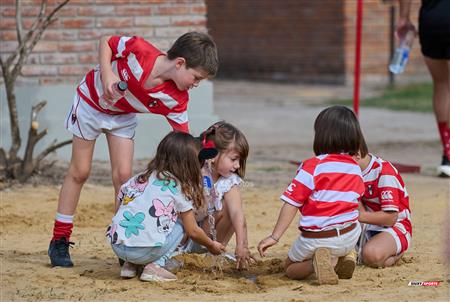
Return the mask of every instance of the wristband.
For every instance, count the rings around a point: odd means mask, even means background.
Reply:
[[[267,236],[272,239],[278,243],[279,241],[279,239],[278,239],[271,234],[272,235]]]

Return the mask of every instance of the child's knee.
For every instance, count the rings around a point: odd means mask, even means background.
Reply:
[[[121,168],[123,169],[115,169],[112,173],[113,183],[121,185],[122,184],[126,182],[131,176],[131,170],[129,169],[125,169]]]
[[[90,169],[89,167],[83,168],[72,166],[71,166],[66,177],[69,177],[73,181],[78,184],[82,184],[85,183],[88,178],[90,174]]]
[[[375,247],[371,245],[366,245],[364,248],[362,253],[363,259],[364,264],[371,267],[383,267],[386,259],[386,257],[380,250]]]

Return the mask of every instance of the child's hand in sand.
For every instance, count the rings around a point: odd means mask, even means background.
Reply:
[[[255,261],[248,248],[246,247],[237,246],[235,250],[236,262],[236,269],[246,269],[249,267],[250,263],[251,260]]]
[[[225,252],[225,246],[223,246],[220,242],[214,241],[213,241],[211,245],[211,246],[208,247],[208,251],[212,254],[215,255],[219,255],[224,252]]]
[[[265,251],[270,247],[278,243],[278,240],[271,235],[267,237],[259,242],[258,247],[258,251],[262,258],[263,257],[265,256]]]

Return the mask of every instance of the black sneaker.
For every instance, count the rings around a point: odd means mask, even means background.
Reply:
[[[438,168],[438,173],[440,177],[444,177],[446,178],[450,177],[450,162],[449,158],[445,155],[443,155],[441,164]]]
[[[73,263],[71,260],[69,252],[69,248],[70,246],[75,244],[72,242],[68,242],[66,238],[62,237],[61,239],[56,240],[52,240],[50,243],[48,251],[48,255],[50,258],[52,267],[58,266],[63,267],[73,267]]]

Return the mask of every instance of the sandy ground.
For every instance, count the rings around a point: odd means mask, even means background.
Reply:
[[[358,265],[352,280],[341,280],[338,286],[318,286],[314,278],[303,281],[292,281],[283,276],[281,268],[289,247],[299,233],[294,222],[278,245],[269,250],[268,256],[244,272],[235,271],[229,264],[223,263],[223,272],[213,271],[204,258],[192,257],[184,259],[186,266],[177,273],[178,282],[159,284],[141,282],[137,279],[120,280],[117,261],[103,234],[111,219],[113,210],[112,191],[106,165],[96,164],[94,174],[83,190],[77,212],[72,240],[76,243],[71,252],[75,267],[68,269],[50,267],[47,252],[59,190],[59,170],[52,176],[56,183],[43,185],[41,181],[0,191],[0,213],[1,301],[218,301],[345,301],[449,301],[449,278],[446,252],[448,223],[449,181],[435,177],[434,166],[439,158],[439,145],[432,129],[424,124],[433,120],[432,114],[406,114],[395,121],[385,122],[379,118],[393,113],[365,109],[360,113],[367,116],[366,123],[374,123],[376,129],[368,133],[371,150],[392,160],[420,164],[423,168],[421,174],[403,174],[410,195],[413,218],[413,244],[404,257],[396,266],[384,269],[373,269]],[[322,107],[309,107],[304,100],[313,100],[325,89],[307,90],[300,96],[294,86],[261,86],[256,89],[263,95],[286,93],[285,112],[296,111],[302,127],[292,129],[290,120],[276,123],[282,112],[266,111],[256,105],[269,106],[256,99],[251,100],[249,91],[236,89],[247,102],[241,105],[251,107],[257,112],[246,116],[255,120],[253,124],[239,115],[231,97],[227,106],[223,101],[216,109],[220,116],[240,126],[248,136],[253,148],[249,161],[247,180],[242,190],[249,232],[249,242],[252,252],[256,254],[256,246],[260,239],[269,234],[276,220],[281,203],[278,198],[295,172],[295,166],[288,163],[289,159],[300,159],[311,156],[310,142],[312,130],[309,122]],[[216,99],[226,98],[223,93],[236,83],[223,82],[217,85]],[[438,287],[408,286],[408,281],[442,281]],[[136,170],[140,169],[146,162],[137,161]],[[233,238],[227,251],[234,252]],[[327,92],[331,97],[341,91]],[[385,127],[386,131],[380,131],[379,127]],[[272,120],[263,114],[273,116]],[[410,131],[415,133],[408,137]]]

